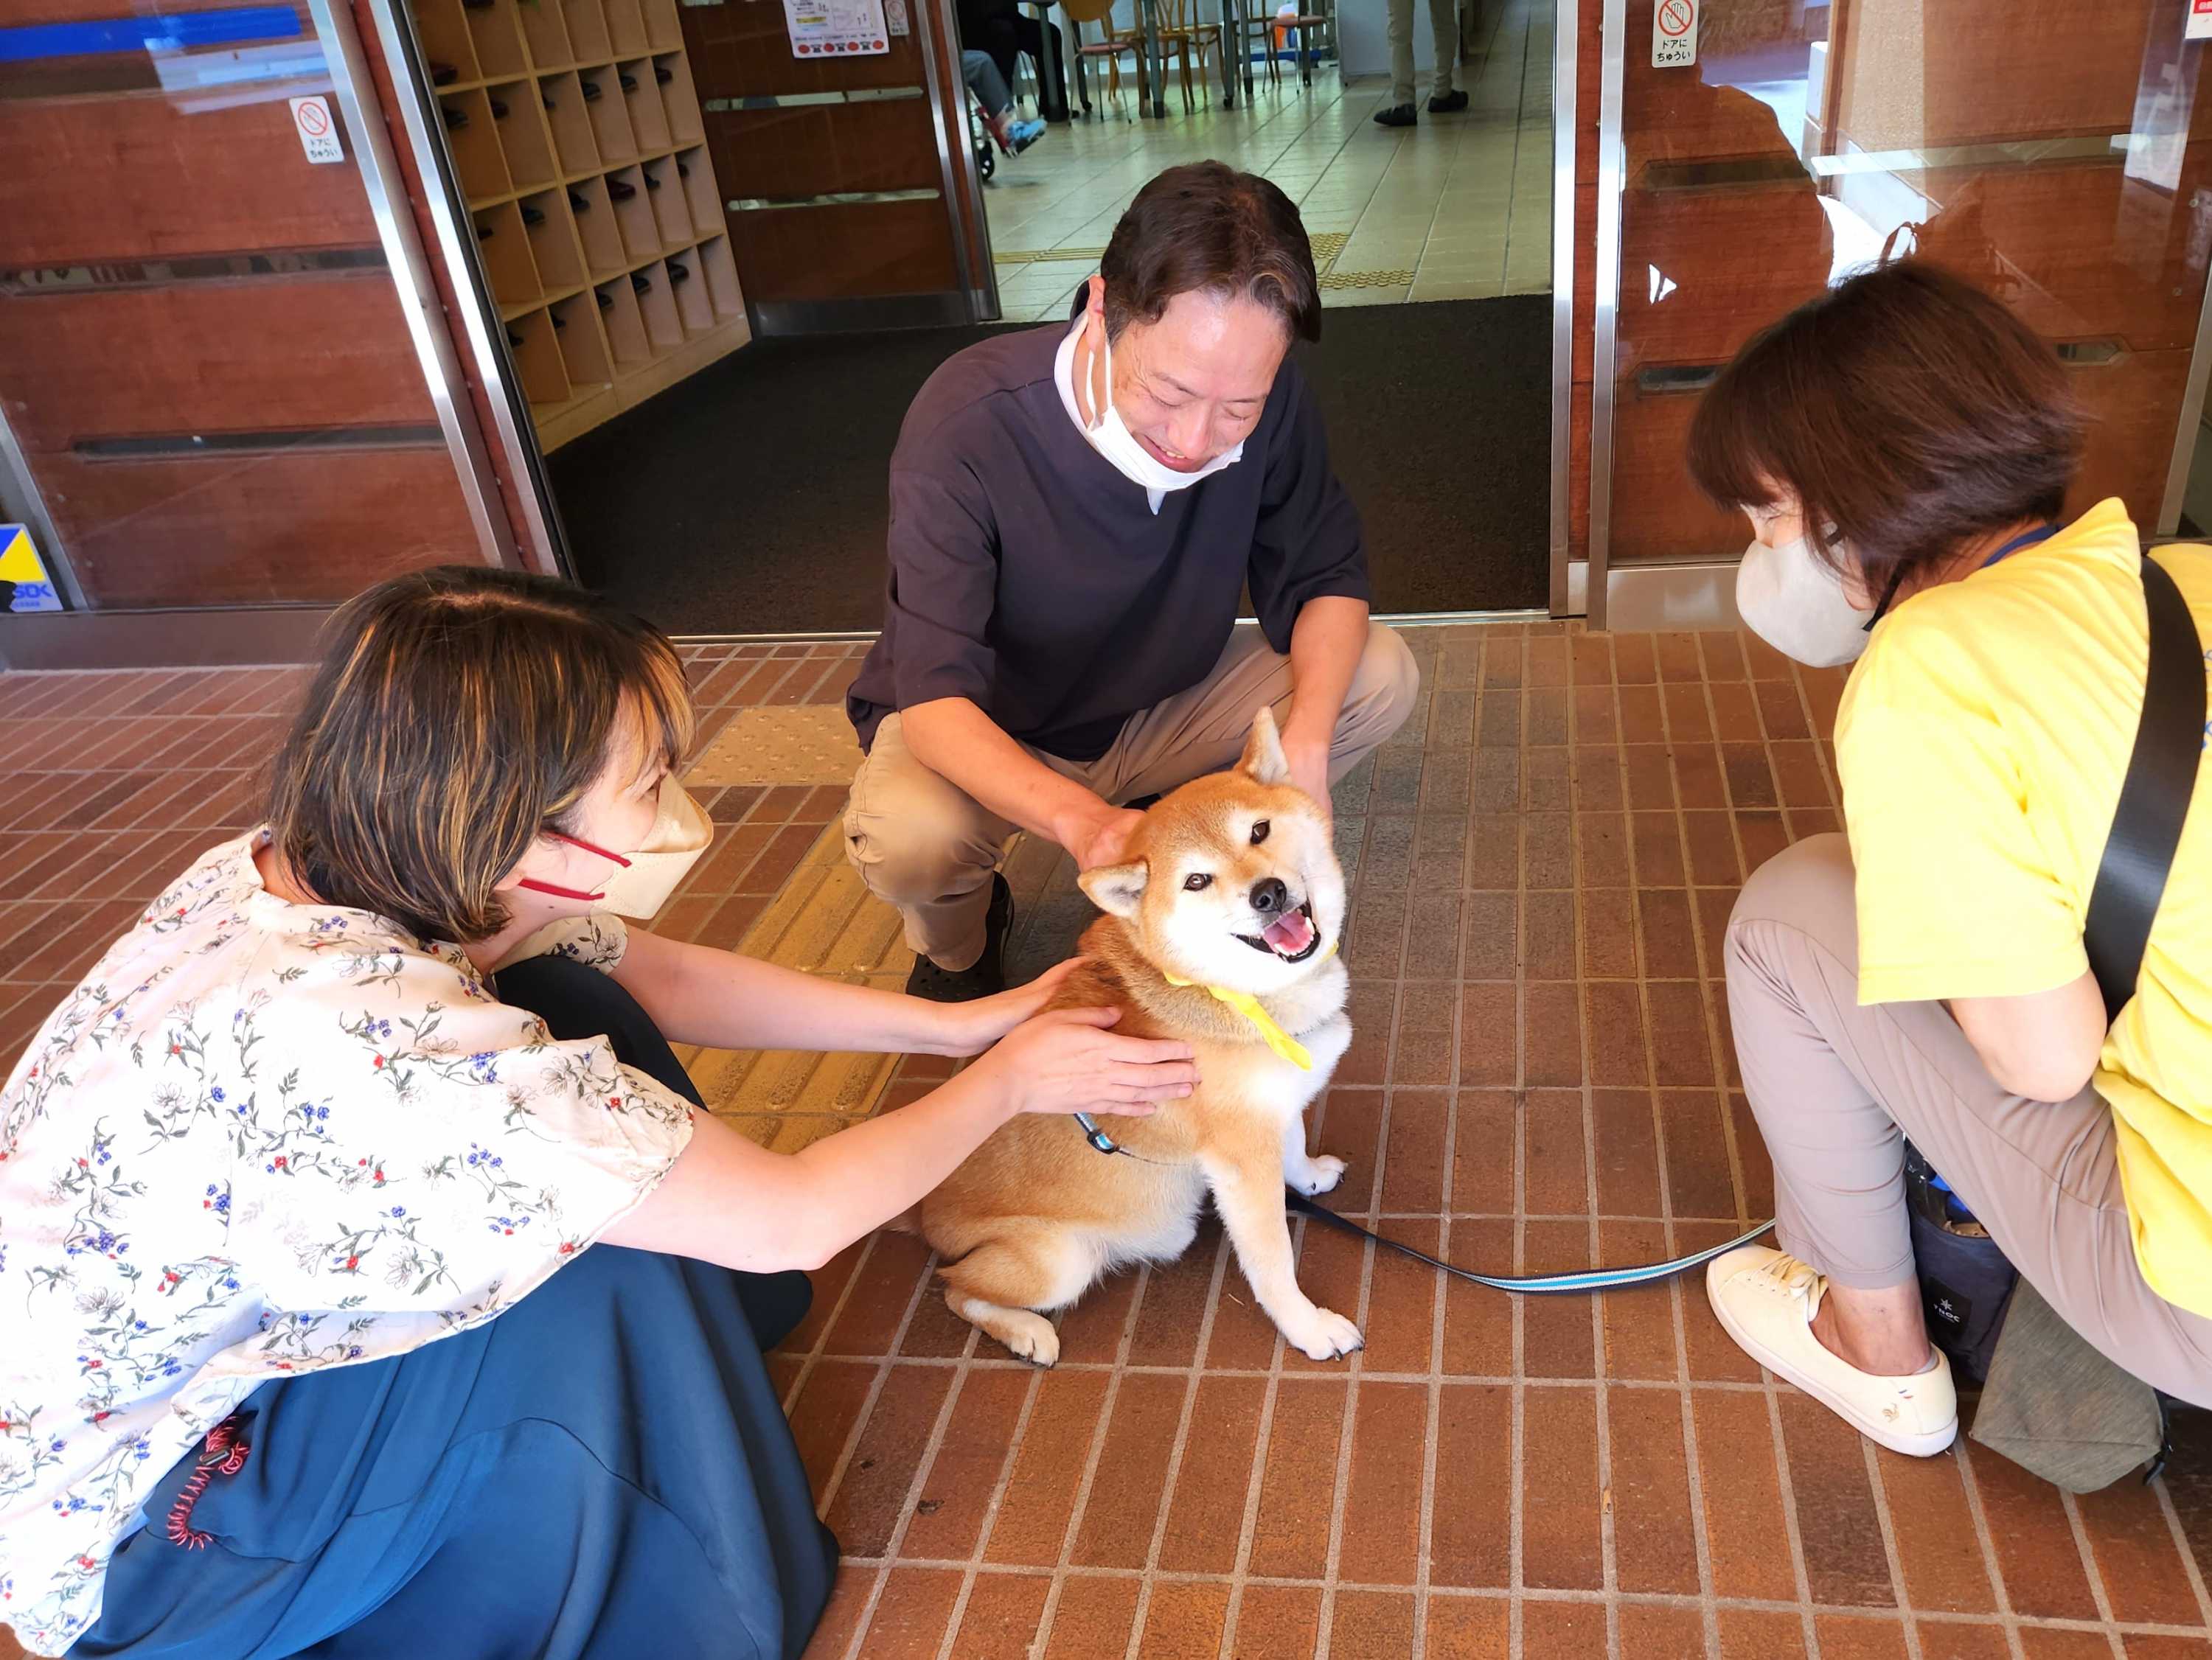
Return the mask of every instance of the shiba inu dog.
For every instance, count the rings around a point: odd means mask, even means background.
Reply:
[[[1285,1183],[1310,1196],[1334,1188],[1346,1166],[1340,1158],[1307,1154],[1303,1110],[1323,1088],[1350,1041],[1346,972],[1336,955],[1345,923],[1346,888],[1326,819],[1309,797],[1292,787],[1271,712],[1261,709],[1237,769],[1189,782],[1153,806],[1131,839],[1125,863],[1085,872],[1080,886],[1104,913],[1082,936],[1082,963],[1055,997],[1053,1007],[1121,1007],[1120,1033],[1184,1041],[1194,1049],[1200,1082],[1190,1097],[1165,1103],[1153,1117],[1104,1119],[1124,1154],[1102,1154],[1072,1117],[1021,1115],[995,1133],[920,1206],[919,1228],[942,1258],[948,1306],[1022,1357],[1048,1366],[1059,1358],[1058,1332],[1042,1312],[1069,1306],[1103,1273],[1122,1264],[1176,1258],[1190,1245],[1209,1192],[1259,1302],[1291,1344],[1319,1360],[1361,1348],[1361,1333],[1347,1318],[1317,1306],[1297,1287],[1283,1197]]]

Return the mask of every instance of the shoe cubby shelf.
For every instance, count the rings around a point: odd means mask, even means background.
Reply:
[[[410,0],[454,173],[468,203],[482,266],[506,330],[510,357],[547,449],[639,403],[747,341],[744,310],[674,0]]]

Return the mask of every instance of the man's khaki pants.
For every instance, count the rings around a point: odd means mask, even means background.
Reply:
[[[1394,106],[1412,105],[1415,96],[1413,31],[1415,0],[1388,0],[1387,30],[1391,56],[1392,88],[1391,102]],[[1460,23],[1457,0],[1427,0],[1431,27],[1435,63],[1431,95],[1443,95],[1453,91],[1460,45]]]
[[[984,950],[991,877],[1016,827],[916,760],[905,743],[899,714],[885,717],[854,783],[843,825],[848,856],[871,893],[902,911],[908,947],[953,972],[972,966]],[[1289,660],[1272,651],[1256,627],[1238,627],[1214,669],[1201,683],[1131,718],[1105,754],[1091,762],[1072,761],[1030,748],[1034,759],[1116,805],[1169,790],[1237,760],[1260,706],[1272,706],[1279,721],[1287,717],[1293,693]],[[1391,629],[1372,623],[1331,743],[1329,775],[1332,785],[1398,730],[1416,706],[1420,676],[1409,650]]]

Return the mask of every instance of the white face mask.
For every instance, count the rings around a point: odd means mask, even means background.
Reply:
[[[551,837],[614,868],[598,892],[588,891],[533,878],[521,880],[517,886],[573,905],[610,911],[635,919],[651,919],[665,904],[689,870],[711,844],[714,829],[707,815],[673,778],[664,778],[657,790],[655,820],[635,850],[625,855],[563,833],[550,832]]]
[[[681,785],[666,778],[659,787],[655,820],[643,841],[605,885],[605,906],[621,916],[643,920],[656,915],[694,864],[710,846],[714,835],[713,821]]]
[[[1735,592],[1737,608],[1745,625],[1783,654],[1807,666],[1833,667],[1854,662],[1866,649],[1868,613],[1854,606],[1846,596],[1839,576],[1815,554],[1807,539],[1802,536],[1772,548],[1756,542],[1747,548],[1739,568]]]
[[[1102,323],[1099,361],[1103,367],[1103,393],[1093,392],[1094,419],[1081,429],[1094,449],[1127,479],[1153,494],[1184,489],[1240,460],[1244,445],[1241,442],[1192,472],[1171,469],[1153,457],[1128,429],[1112,401],[1111,348]]]

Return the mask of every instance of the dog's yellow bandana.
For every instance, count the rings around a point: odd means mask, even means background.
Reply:
[[[1257,1029],[1266,1044],[1275,1054],[1303,1071],[1313,1070],[1313,1060],[1305,1048],[1282,1029],[1253,994],[1209,985],[1202,987],[1209,995],[1237,1011]],[[1178,988],[1188,988],[1198,983],[1164,972],[1167,984]],[[1336,942],[1333,942],[1315,959],[1316,967],[1336,954]]]

